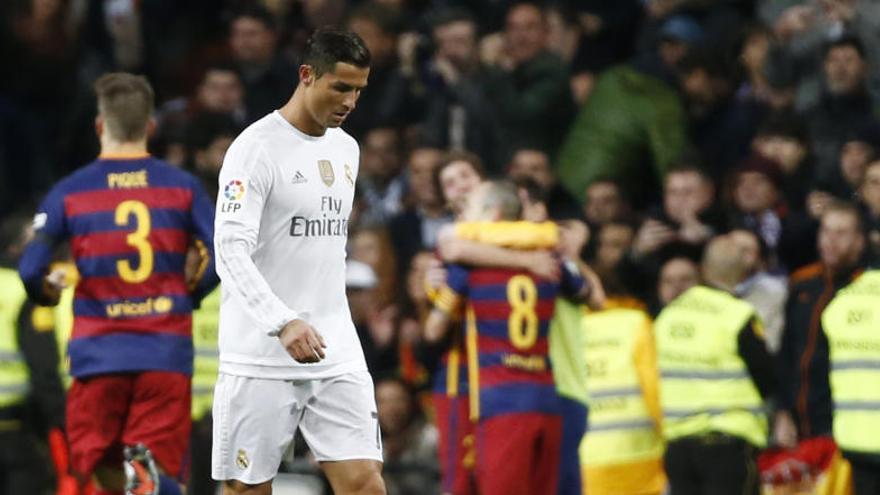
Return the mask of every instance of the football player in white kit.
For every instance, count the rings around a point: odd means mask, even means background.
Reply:
[[[284,453],[298,427],[337,494],[385,494],[381,471],[382,451],[373,386],[351,317],[345,293],[345,265],[347,232],[359,162],[358,142],[339,128],[355,104],[368,79],[370,55],[362,40],[354,33],[322,28],[310,37],[299,71],[300,81],[290,100],[280,109],[260,119],[241,133],[228,150],[220,173],[215,232],[217,270],[223,282],[219,329],[220,371],[215,389],[212,476],[224,482],[224,494],[268,494]]]

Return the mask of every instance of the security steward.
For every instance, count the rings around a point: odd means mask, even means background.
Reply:
[[[837,294],[822,314],[822,325],[829,342],[830,360],[830,381],[834,406],[833,419],[833,432],[835,441],[852,467],[853,486],[855,495],[880,495],[880,270],[874,269],[867,271]]]
[[[0,493],[14,495],[52,493],[54,475],[48,453],[48,440],[50,430],[60,439],[64,422],[64,392],[59,374],[58,348],[55,339],[52,309],[38,307],[29,302],[22,282],[14,268],[28,235],[29,218],[22,215],[12,215],[0,225],[0,323]]]
[[[775,411],[774,441],[789,448],[796,442],[796,431],[788,409],[780,403],[779,386],[772,359],[763,340],[761,324],[754,308],[733,296],[736,285],[746,277],[746,263],[736,243],[726,235],[711,240],[705,251],[701,266],[704,283],[687,290],[661,311],[654,325],[661,385],[660,394],[663,413],[663,433],[667,443],[664,461],[672,495],[693,495],[758,494],[760,482],[756,462],[757,450],[768,443],[767,411]]]
[[[603,279],[602,284],[608,296],[603,309],[585,314],[581,321],[584,338],[583,352],[587,362],[587,377],[586,381],[590,411],[588,430],[580,445],[580,455],[585,483],[585,493],[592,495],[660,495],[667,485],[662,463],[664,445],[660,430],[662,419],[659,401],[659,383],[652,323],[643,303],[629,296],[611,280]]]

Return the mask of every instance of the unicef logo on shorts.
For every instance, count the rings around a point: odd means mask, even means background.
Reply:
[[[239,180],[232,180],[225,186],[224,191],[224,195],[226,199],[232,201],[236,201],[240,200],[243,196],[245,192],[245,187],[243,183]]]

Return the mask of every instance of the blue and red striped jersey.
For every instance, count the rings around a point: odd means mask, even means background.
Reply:
[[[579,275],[564,266],[560,283],[539,279],[527,272],[505,269],[471,268],[452,266],[448,269],[447,286],[465,305],[466,346],[468,357],[471,397],[471,419],[491,417],[504,414],[531,412],[558,414],[558,401],[549,358],[548,334],[557,295],[576,295],[583,287],[585,282]]]
[[[217,284],[213,261],[213,203],[196,177],[157,159],[144,155],[135,157],[102,157],[59,182],[45,197],[34,219],[35,238],[27,247],[20,262],[19,271],[31,298],[40,303],[47,303],[43,283],[56,246],[67,240],[81,278],[75,289],[73,328],[68,351],[72,376],[80,377],[107,373],[158,370],[192,373],[193,350],[191,332],[191,314],[194,304]],[[187,250],[192,245],[198,246],[203,258],[202,273],[195,286],[188,287],[184,272]]]

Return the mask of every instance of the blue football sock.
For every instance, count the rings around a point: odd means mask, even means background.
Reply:
[[[158,495],[183,495],[180,485],[177,480],[168,476],[164,474],[160,474],[159,479],[159,488]]]

